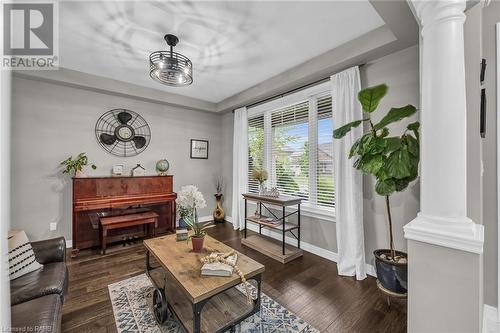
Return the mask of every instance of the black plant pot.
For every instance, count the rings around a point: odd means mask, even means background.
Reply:
[[[375,257],[375,261],[377,274],[377,278],[382,286],[392,292],[399,294],[403,294],[407,293],[407,263],[398,263],[382,258],[381,255],[384,254],[387,256],[390,256],[390,249],[378,249],[373,252]],[[403,256],[407,259],[407,254],[403,252],[399,251],[395,251],[397,256]]]

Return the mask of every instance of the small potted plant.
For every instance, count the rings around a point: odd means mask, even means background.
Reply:
[[[412,105],[408,105],[398,108],[391,108],[385,116],[377,123],[372,122],[371,113],[376,110],[381,99],[386,95],[388,87],[384,84],[361,90],[357,96],[365,113],[365,118],[347,124],[334,131],[334,138],[339,139],[345,136],[352,128],[357,127],[364,123],[368,124],[369,130],[351,146],[349,158],[356,157],[353,167],[361,171],[365,174],[374,176],[376,180],[375,191],[380,195],[385,197],[386,208],[389,232],[389,249],[376,249],[374,253],[378,280],[383,287],[395,293],[404,294],[407,290],[407,254],[394,249],[392,217],[390,203],[390,196],[395,192],[404,191],[410,183],[417,179],[418,175],[419,155],[419,121],[407,125],[401,136],[390,136],[389,124],[395,123],[416,113],[416,108]]]
[[[268,177],[268,173],[266,170],[262,169],[256,169],[252,170],[252,178],[256,180],[259,184],[259,194],[262,195],[264,194],[264,182],[267,181]]]
[[[64,168],[63,173],[69,173],[73,172],[74,176],[78,178],[85,177],[86,177],[86,175],[83,171],[84,167],[88,165],[88,156],[87,158],[86,153],[83,152],[79,154],[78,154],[76,158],[74,160],[72,156],[71,156],[65,160],[60,163],[60,166],[66,167]],[[91,164],[91,168],[94,170],[97,168],[95,164]]]
[[[193,252],[202,252],[204,242],[204,238],[206,234],[206,230],[214,226],[211,222],[201,223],[197,221],[196,213],[194,219],[192,216],[188,217],[184,220],[189,227],[192,231],[192,234],[188,237],[188,241],[191,240],[192,244]]]

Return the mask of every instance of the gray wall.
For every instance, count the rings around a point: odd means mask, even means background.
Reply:
[[[182,185],[192,183],[198,185],[207,199],[208,206],[200,215],[210,215],[213,206],[214,176],[219,172],[225,179],[225,205],[227,215],[231,215],[233,113],[221,115],[188,110],[112,95],[16,77],[13,83],[13,131],[12,182],[17,185],[12,188],[12,215],[13,227],[25,229],[35,239],[61,235],[71,239],[71,198],[68,178],[62,176],[57,168],[58,162],[83,150],[99,166],[94,174],[109,175],[112,164],[123,163],[129,168],[140,162],[148,172],[154,174],[154,163],[163,156],[170,160],[176,190]],[[409,103],[418,106],[418,47],[414,46],[370,62],[360,70],[363,87],[387,82],[391,90],[380,105],[381,112],[373,116],[378,120],[391,106],[401,106]],[[153,136],[150,146],[139,156],[124,159],[109,155],[97,144],[93,131],[94,122],[104,112],[115,107],[126,108],[139,112],[150,124]],[[385,248],[388,244],[384,199],[374,194],[372,178],[366,177],[364,186],[365,242],[367,261],[372,262],[372,251],[377,248]],[[398,249],[406,250],[402,226],[414,218],[419,208],[418,182],[404,192],[392,196],[395,241]],[[303,241],[336,253],[335,223],[304,216],[302,237]],[[189,160],[189,142],[190,138],[210,139],[210,160]],[[49,222],[58,222],[57,232],[49,232]],[[392,129],[394,134],[400,134],[404,127],[398,126]]]
[[[498,249],[497,236],[497,180],[496,171],[497,165],[496,160],[497,156],[496,135],[497,110],[496,109],[496,62],[495,55],[496,41],[495,24],[500,21],[500,2],[496,1],[492,1],[490,5],[483,9],[482,26],[482,42],[483,56],[487,61],[487,70],[485,83],[487,102],[487,129],[486,137],[483,141],[484,184],[483,185],[483,218],[485,229],[484,264],[484,275],[485,279],[484,283],[485,303],[493,306],[497,306],[497,265],[498,261],[497,254]]]
[[[375,119],[380,119],[391,107],[412,104],[418,107],[419,95],[418,46],[411,47],[370,62],[361,68],[361,81],[363,87],[384,83],[388,84],[390,88],[388,94],[380,104],[380,112],[374,115]],[[373,250],[377,248],[386,248],[388,244],[388,236],[386,222],[385,202],[383,198],[375,194],[373,187],[373,180],[369,177],[365,177],[364,186],[364,223],[366,256],[367,262],[373,263],[372,256]],[[391,197],[394,224],[395,244],[398,249],[406,250],[406,241],[404,240],[402,227],[414,218],[419,208],[419,190],[418,183],[410,186],[408,190],[402,193],[398,193]],[[303,241],[330,251],[337,252],[335,223],[303,216],[303,228],[301,234]],[[223,137],[232,138],[232,126],[223,126]],[[394,135],[401,134],[405,127],[400,125],[390,129]],[[232,163],[232,158],[228,158],[222,167],[230,171]],[[226,122],[232,125],[232,114],[228,113],[224,118],[231,118]],[[232,215],[229,210],[228,215]]]
[[[58,163],[71,155],[86,152],[90,160],[96,163],[99,168],[95,171],[88,170],[88,174],[109,175],[114,164],[124,163],[127,171],[138,163],[144,166],[148,174],[155,174],[155,162],[162,158],[167,158],[170,163],[169,173],[174,175],[174,189],[178,190],[182,185],[193,184],[198,186],[207,200],[208,207],[200,211],[200,216],[211,215],[214,205],[213,195],[215,191],[214,176],[220,170],[221,144],[220,125],[221,115],[212,113],[188,110],[111,95],[21,78],[15,76],[13,80],[12,151],[12,227],[26,230],[31,239],[38,239],[61,235],[71,240],[71,189],[69,177],[62,175],[58,168]],[[113,108],[124,108],[133,110],[141,114],[150,125],[152,136],[151,143],[144,152],[134,157],[122,158],[109,154],[100,147],[95,137],[94,130],[95,123],[100,115]],[[207,139],[210,143],[208,160],[189,159],[190,138]],[[58,222],[57,232],[49,232],[50,222]]]
[[[456,333],[461,332],[466,333],[479,332],[482,320],[482,304],[480,294],[482,287],[482,257],[476,254],[421,242],[409,240],[408,244],[411,263],[408,267],[409,283],[413,286],[420,286],[420,288],[409,287],[408,304],[408,332],[426,333],[443,332]],[[464,272],[458,275],[457,272]]]

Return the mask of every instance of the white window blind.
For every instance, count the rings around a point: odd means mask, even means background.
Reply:
[[[309,198],[308,161],[308,122],[309,104],[307,100],[275,111],[271,113],[272,149],[272,183],[282,193],[303,198],[307,200]]]
[[[316,206],[325,207],[334,208],[334,194],[333,171],[333,134],[332,105],[331,96],[326,96],[317,99],[317,137],[318,139],[316,161]]]
[[[273,101],[268,104],[260,105],[250,113],[248,120],[249,158],[249,174],[248,183],[250,192],[258,192],[258,183],[250,177],[252,170],[262,168],[269,171],[269,179],[266,183],[267,187],[277,187],[280,193],[291,196],[299,197],[304,199],[304,209],[313,212],[317,212],[322,216],[331,216],[334,205],[335,192],[333,174],[333,135],[332,102],[331,97],[328,93],[328,88],[307,95],[303,93],[295,98],[289,95],[286,101]]]
[[[258,192],[258,182],[252,178],[252,171],[256,169],[260,169],[264,168],[264,115],[259,115],[248,119],[248,184],[248,188],[249,192],[256,193]]]

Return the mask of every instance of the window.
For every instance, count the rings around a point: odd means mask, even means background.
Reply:
[[[304,199],[304,208],[314,212],[321,211],[329,212],[333,210],[335,195],[333,172],[333,135],[332,103],[331,96],[327,93],[329,85],[324,85],[322,90],[317,88],[313,95],[309,91],[278,101],[274,101],[249,109],[248,128],[248,186],[250,192],[258,193],[258,183],[252,179],[251,174],[253,169],[264,169],[269,171],[268,187],[277,187],[280,193],[291,196],[299,197]]]
[[[255,117],[248,119],[248,188],[250,192],[254,193],[258,193],[258,182],[252,178],[252,171],[256,169],[260,169],[264,168],[263,160],[264,158],[264,119],[263,114]]]

